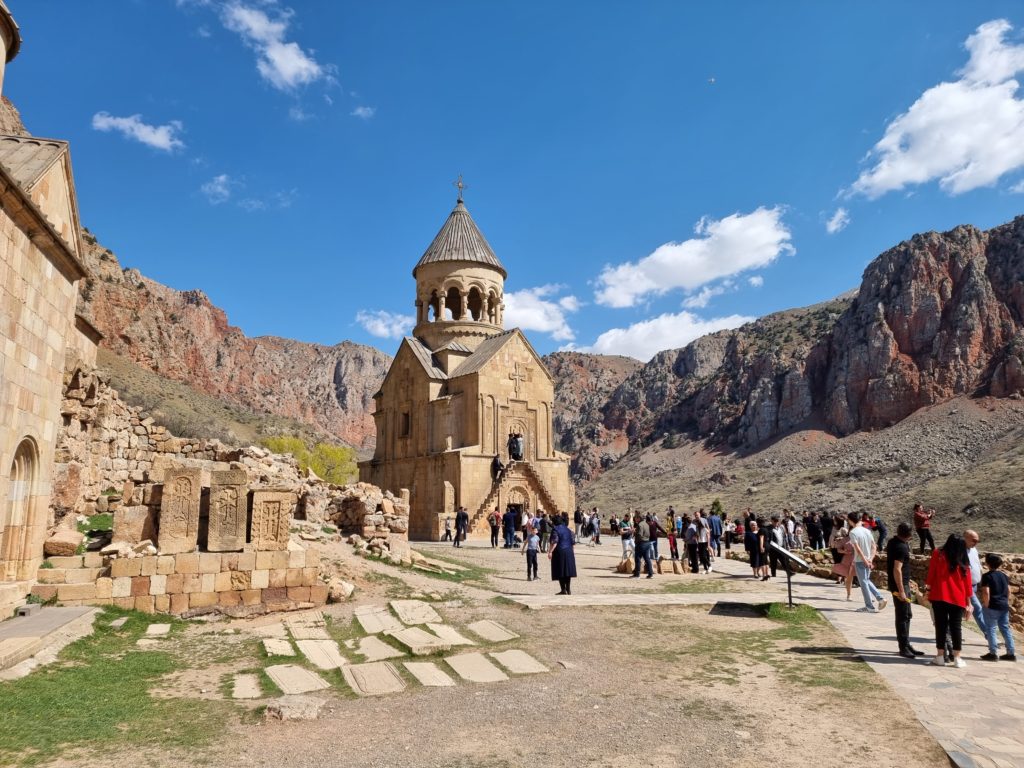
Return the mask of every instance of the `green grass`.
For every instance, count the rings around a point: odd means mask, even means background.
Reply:
[[[728,583],[720,579],[714,579],[700,580],[694,581],[689,579],[682,581],[677,581],[666,584],[663,590],[665,593],[676,594],[693,594],[716,593],[723,593],[731,591],[729,588]]]
[[[92,531],[111,531],[113,528],[113,513],[99,513],[87,518],[85,521],[78,523],[77,530],[82,533],[86,534]]]
[[[228,702],[152,697],[149,692],[163,676],[180,669],[182,665],[169,651],[137,649],[135,642],[154,619],[134,612],[105,609],[96,621],[94,634],[70,644],[60,655],[58,662],[17,681],[0,683],[0,765],[29,766],[40,764],[79,747],[114,752],[121,748],[155,747],[188,750],[208,746],[219,737],[235,710]],[[111,629],[110,622],[121,615],[130,617],[122,630]],[[174,631],[180,631],[182,622],[173,621]]]
[[[432,560],[457,566],[462,570],[452,573],[437,573],[413,568],[416,572],[442,580],[457,583],[474,583],[479,586],[486,583],[490,574],[496,572],[491,569],[465,562],[454,557],[439,555],[432,551],[428,553],[419,552]]]

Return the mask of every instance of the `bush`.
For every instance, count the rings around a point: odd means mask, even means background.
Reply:
[[[717,497],[712,503],[710,509],[710,514],[714,515],[716,514],[721,517],[723,514],[723,506],[720,500]]]
[[[354,480],[357,474],[356,455],[352,448],[341,445],[326,443],[317,443],[310,448],[301,438],[293,436],[276,436],[264,438],[262,446],[275,453],[292,455],[302,470],[310,469],[319,477],[332,484],[343,485]]]

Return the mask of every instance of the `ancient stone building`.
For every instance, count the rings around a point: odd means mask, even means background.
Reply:
[[[87,274],[81,258],[80,228],[67,142],[0,134],[0,368],[0,618],[7,617],[12,606],[23,599],[42,559],[52,481],[54,447],[61,421],[62,384],[68,356],[94,363],[96,334],[88,323],[75,315],[79,281]],[[7,6],[0,1],[0,60],[5,66],[17,53],[22,39]]]
[[[376,450],[373,459],[360,464],[360,479],[397,493],[404,488],[410,491],[410,538],[440,539],[445,517],[464,505],[470,516],[472,534],[487,531],[486,514],[495,507],[570,513],[575,493],[570,482],[568,456],[555,450],[552,428],[553,379],[520,329],[503,329],[503,287],[507,272],[468,213],[460,195],[454,210],[413,270],[416,286],[416,324],[412,335],[403,340],[375,400]],[[509,435],[522,435],[523,458],[510,464]],[[498,481],[492,474],[492,461],[496,454],[509,468]]]

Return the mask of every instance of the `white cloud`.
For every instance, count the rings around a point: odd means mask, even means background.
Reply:
[[[523,329],[547,333],[556,341],[571,341],[575,335],[566,318],[566,314],[577,311],[580,305],[577,299],[572,295],[554,299],[552,294],[557,294],[563,287],[558,285],[545,285],[504,294],[506,327],[519,327]]]
[[[850,221],[849,211],[845,208],[839,207],[829,219],[826,223],[826,230],[828,234],[835,234],[846,228]]]
[[[758,288],[763,286],[764,282],[764,277],[757,275],[748,278],[748,282],[750,286]]]
[[[697,237],[681,242],[665,243],[642,260],[604,268],[598,279],[597,302],[610,307],[632,307],[649,295],[661,295],[673,289],[693,290],[711,281],[770,264],[781,254],[795,252],[790,242],[791,233],[781,220],[783,212],[781,207],[767,208],[761,207],[748,214],[736,213],[719,220],[702,218],[695,227]]]
[[[284,91],[291,91],[302,85],[306,85],[327,77],[327,69],[316,61],[312,53],[304,50],[296,43],[287,41],[286,36],[293,12],[289,10],[280,10],[273,19],[262,9],[234,0],[222,7],[221,16],[225,28],[240,35],[244,42],[257,53],[257,69],[260,75],[275,88]]]
[[[593,345],[580,349],[584,351],[603,354],[625,355],[646,361],[660,351],[682,347],[701,336],[721,330],[734,328],[751,321],[755,318],[735,315],[705,320],[689,312],[684,311],[676,314],[667,313],[623,328],[610,329],[599,336]]]
[[[415,324],[415,317],[411,315],[402,315],[382,310],[371,311],[361,310],[356,314],[356,321],[371,335],[382,338],[400,338],[408,334]]]
[[[303,122],[312,118],[313,116],[305,111],[300,107],[298,105],[290,107],[288,115],[290,119],[297,122]]]
[[[97,130],[106,132],[115,131],[127,138],[166,152],[172,152],[185,146],[178,136],[183,129],[183,124],[179,121],[175,120],[163,125],[151,125],[144,122],[140,114],[123,117],[113,116],[104,111],[95,113],[92,119],[92,127]]]
[[[376,108],[371,106],[356,106],[350,114],[353,116],[366,120],[372,119],[376,112]]]
[[[219,205],[229,200],[231,196],[232,179],[226,174],[220,174],[201,185],[200,190],[202,193],[212,205]]]
[[[690,309],[705,308],[713,297],[723,294],[727,288],[723,285],[713,287],[709,286],[702,288],[700,292],[694,295],[687,297],[683,302],[683,306]]]
[[[871,164],[844,193],[847,197],[857,194],[873,199],[895,190],[936,180],[944,191],[954,195],[996,183],[1001,176],[1024,166],[1024,101],[1015,97],[1020,85],[1013,77],[1024,69],[1024,45],[1006,44],[1005,37],[1013,28],[1007,20],[994,20],[981,25],[965,42],[970,56],[957,81],[941,83],[925,91],[909,109],[888,124],[882,137],[867,155]]]

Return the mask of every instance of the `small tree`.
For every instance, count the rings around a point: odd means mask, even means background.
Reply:
[[[296,460],[301,468],[304,469],[308,467],[310,462],[310,452],[304,441],[300,438],[292,436],[274,436],[265,438],[262,442],[263,446],[274,453],[283,454],[291,454]]]
[[[724,511],[723,506],[720,500],[717,497],[712,503],[710,509],[710,514],[722,516]]]
[[[343,485],[356,478],[357,471],[355,451],[350,447],[325,443],[318,443],[313,449],[310,460],[310,467],[316,474],[327,482],[339,485]]]

